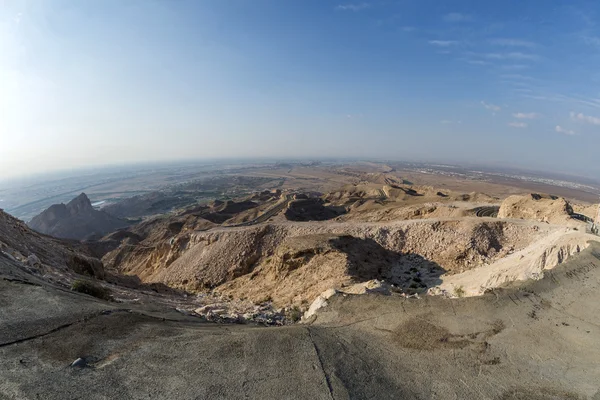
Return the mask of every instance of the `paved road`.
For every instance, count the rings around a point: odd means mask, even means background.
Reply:
[[[58,289],[19,271],[9,260],[0,256],[0,399],[103,399],[107,398],[130,399],[437,399],[600,399],[598,372],[600,333],[600,247],[595,244],[539,281],[479,297],[449,300],[437,297],[417,299],[374,295],[335,297],[311,324],[279,328],[209,324],[157,306],[142,308],[98,301],[88,296]],[[86,368],[69,367],[69,363],[82,356],[88,363]]]
[[[571,216],[572,218],[580,220],[588,223],[592,223],[594,222],[593,218],[591,218],[585,215],[576,213],[571,214]]]
[[[470,211],[474,212],[477,217],[497,217],[499,210],[500,206],[481,206],[483,207],[478,207]]]

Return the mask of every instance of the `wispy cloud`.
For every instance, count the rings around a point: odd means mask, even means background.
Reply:
[[[510,52],[508,53],[489,53],[482,55],[487,59],[510,60],[529,60],[534,61],[539,59],[538,55],[519,52]]]
[[[501,107],[493,104],[486,103],[485,101],[481,101],[481,104],[487,109],[494,112],[497,112],[501,110]]]
[[[450,40],[430,40],[428,43],[432,45],[444,47],[454,46],[459,44],[459,42],[458,41]]]
[[[555,130],[556,132],[571,136],[576,134],[573,130],[569,130],[562,127],[558,125],[555,128]]]
[[[581,40],[586,44],[591,46],[600,47],[600,37],[583,35],[582,37],[581,35]]]
[[[528,81],[535,80],[532,77],[519,74],[504,74],[499,76],[504,79],[524,80]]]
[[[600,118],[591,116],[584,115],[583,113],[579,113],[571,112],[570,115],[571,119],[578,122],[584,122],[595,125],[600,125]]]
[[[516,128],[525,128],[529,125],[527,123],[514,121],[515,122],[512,122],[508,123],[508,126]]]
[[[407,32],[411,32],[416,30],[416,28],[412,26],[403,26],[401,29],[402,31]]]
[[[345,4],[341,4],[336,6],[335,9],[343,11],[351,11],[356,12],[365,9],[369,8],[371,6],[370,3],[366,3],[362,2],[364,3]]]
[[[525,64],[509,64],[505,65],[502,65],[501,68],[507,70],[521,70],[530,68],[530,66]]]
[[[489,65],[490,63],[486,61],[480,60],[467,60],[467,63],[474,65]]]
[[[346,117],[348,119],[362,118],[363,116],[362,112],[357,114],[347,114]]]
[[[556,102],[561,102],[571,106],[578,105],[582,105],[595,108],[600,108],[600,99],[593,98],[577,95],[569,95],[550,93],[536,93],[529,95],[523,95],[525,97],[537,100],[549,101]],[[572,112],[571,116],[573,120],[575,118],[576,114]]]
[[[452,23],[461,22],[465,22],[473,20],[473,17],[470,15],[455,12],[444,15],[443,19],[447,22],[454,22]]]
[[[517,39],[498,38],[496,39],[491,39],[490,42],[491,44],[499,46],[514,47],[524,47],[531,48],[536,46],[537,45],[533,42]]]
[[[449,120],[441,120],[440,123],[443,124],[462,124],[462,121],[458,120],[459,121]]]
[[[514,113],[513,116],[514,117],[518,119],[535,119],[540,117],[541,115],[537,113],[532,113]]]
[[[509,80],[503,79],[505,80],[499,80],[500,83],[513,86],[518,87],[530,88],[533,87],[530,82],[524,81],[513,80]]]

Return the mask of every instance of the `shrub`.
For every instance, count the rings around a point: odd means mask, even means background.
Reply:
[[[293,322],[297,322],[302,318],[303,314],[299,307],[295,306],[287,310],[287,318]]]
[[[90,281],[84,280],[77,280],[72,283],[71,290],[93,296],[94,297],[105,300],[111,300],[110,291],[107,289]]]
[[[454,288],[454,294],[455,296],[460,298],[465,296],[466,293],[463,287],[461,286],[459,286]]]

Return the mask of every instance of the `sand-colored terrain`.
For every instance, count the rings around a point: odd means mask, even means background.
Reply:
[[[420,184],[399,177],[393,167],[374,163],[357,168],[324,168],[326,179],[312,167],[292,168],[281,165],[268,171],[276,176],[285,168],[290,178],[268,188],[267,170],[258,168],[252,178],[235,178],[234,189],[253,181],[261,185],[255,192],[193,204],[140,222],[92,241],[63,241],[34,232],[22,222],[0,211],[0,320],[9,322],[0,326],[0,393],[9,398],[175,398],[305,398],[580,399],[600,396],[594,367],[597,360],[599,255],[598,237],[588,232],[595,207],[551,195],[533,193],[505,196]],[[101,289],[102,296],[76,288],[81,281]],[[228,186],[226,177],[209,181]],[[279,328],[260,328],[255,325],[287,325]]]

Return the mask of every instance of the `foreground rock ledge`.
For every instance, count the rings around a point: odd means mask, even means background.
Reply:
[[[78,397],[136,399],[158,398],[255,399],[278,398],[327,399],[403,399],[426,398],[451,399],[587,399],[600,397],[596,362],[600,359],[600,247],[593,244],[537,281],[523,284],[518,288],[498,290],[480,297],[457,299],[426,297],[417,300],[370,294],[359,296],[331,296],[312,324],[278,328],[198,323],[198,319],[157,307],[124,310],[80,294],[64,291],[22,275],[16,281],[14,265],[8,258],[0,258],[0,322],[0,394],[9,399],[36,398],[61,399]],[[85,360],[85,366],[76,368],[68,366],[78,358]]]

